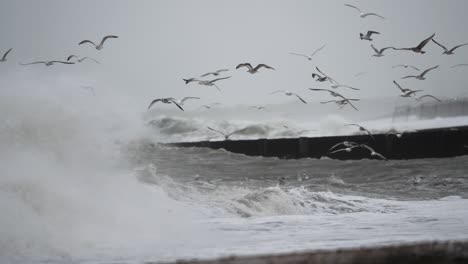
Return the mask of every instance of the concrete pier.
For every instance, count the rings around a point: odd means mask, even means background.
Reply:
[[[317,137],[286,138],[270,139],[232,140],[171,143],[166,145],[181,147],[203,147],[215,149],[224,149],[231,152],[254,156],[276,157],[288,159],[307,158],[320,158],[327,154],[328,150],[335,144],[345,141],[367,144],[377,152],[389,159],[405,159],[438,158],[453,157],[468,154],[468,131],[468,126],[454,127],[422,130],[404,133],[400,138],[394,135],[377,134],[373,135],[375,141],[367,135],[356,135]],[[365,149],[357,148],[350,152],[345,151],[327,156],[334,159],[346,160],[353,159],[366,159],[375,158],[370,156],[370,152]]]

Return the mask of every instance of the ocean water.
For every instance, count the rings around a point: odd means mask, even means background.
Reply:
[[[307,134],[313,136],[356,132],[342,124],[355,120],[338,112],[313,122],[287,115],[264,118],[265,112],[247,118],[238,114],[245,110],[231,111],[236,118],[230,119],[194,110],[192,114],[178,116],[169,111],[144,112],[144,105],[139,111],[124,97],[109,101],[98,96],[94,97],[81,90],[75,90],[74,102],[63,102],[62,88],[38,87],[21,92],[16,87],[1,89],[0,118],[0,263],[140,263],[146,261],[171,261],[179,259],[206,258],[234,255],[247,255],[349,247],[385,245],[430,240],[467,240],[468,234],[468,157],[383,162],[376,160],[342,161],[323,159],[280,160],[275,158],[249,157],[224,151],[199,148],[171,148],[158,143],[204,139],[219,140],[218,135],[206,130],[207,125],[226,130],[249,126],[248,130],[236,137],[293,137],[301,129],[315,129]],[[382,126],[390,121],[385,118],[380,120],[370,119],[376,130],[399,126],[412,129],[407,123]]]

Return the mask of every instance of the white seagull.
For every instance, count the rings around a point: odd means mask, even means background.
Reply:
[[[159,102],[167,104],[175,104],[180,110],[184,111],[184,109],[178,104],[174,98],[157,98],[152,101],[148,107],[149,110],[155,103]]]
[[[414,69],[415,70],[419,71],[421,70],[416,67],[411,65],[399,64],[401,65],[396,65],[391,68],[396,68],[400,67],[407,68],[409,67]]]
[[[229,138],[231,135],[245,131],[247,128],[240,129],[230,133],[227,133],[227,134],[220,131],[214,129],[208,126],[207,128],[224,136],[225,138],[225,140],[229,140]]]
[[[370,37],[374,34],[380,34],[379,32],[375,31],[366,31],[368,32],[364,35],[363,33],[360,33],[360,39],[362,40],[366,40],[370,41],[374,40]]]
[[[405,88],[402,88],[394,79],[393,83],[401,90],[402,94],[399,96],[403,97],[407,97],[416,96],[415,93],[417,92],[424,91],[422,90],[413,90]]]
[[[365,144],[360,144],[359,147],[366,149],[370,151],[370,155],[374,157],[379,157],[381,159],[386,161],[388,159],[381,154],[377,152],[373,149],[367,145]]]
[[[427,78],[423,77],[430,71],[435,69],[439,67],[439,65],[435,66],[431,68],[427,69],[420,74],[418,75],[411,75],[403,77],[400,79],[414,78],[420,80],[424,80]]]
[[[453,55],[455,50],[460,47],[467,45],[468,45],[468,43],[466,43],[459,45],[455,46],[451,49],[447,49],[446,47],[439,43],[434,39],[432,39],[433,42],[439,46],[444,49],[443,55],[444,54],[449,55]]]
[[[426,52],[422,50],[430,40],[432,40],[435,35],[435,32],[434,34],[422,41],[415,47],[409,48],[395,48],[395,50],[408,50],[412,51],[416,53],[420,53],[422,54],[426,53]]]
[[[220,80],[227,79],[231,78],[231,76],[227,76],[229,77],[216,78],[218,79],[210,80],[203,80],[198,82],[198,84],[208,86],[213,86],[220,91],[220,89],[215,83],[215,82]]]
[[[372,44],[371,43],[371,48],[374,50],[375,54],[371,55],[375,57],[380,57],[384,56],[383,52],[388,49],[392,49],[395,50],[395,48],[393,47],[386,47],[379,50]]]
[[[337,83],[334,79],[330,77],[325,74],[317,67],[316,68],[316,69],[321,75],[314,73],[312,73],[312,78],[313,78],[317,77],[316,81],[321,82],[329,81],[330,82],[333,84],[333,83]]]
[[[324,45],[318,49],[310,55],[302,54],[294,53],[290,53],[290,54],[298,56],[301,56],[306,58],[310,61],[311,61],[313,56],[324,48],[327,45]]]
[[[249,73],[253,74],[257,73],[259,69],[263,67],[269,69],[275,70],[274,68],[265,64],[259,64],[254,68],[252,67],[250,63],[242,63],[238,65],[237,64],[236,69],[238,69],[242,67],[247,67]]]
[[[27,65],[40,64],[44,64],[46,66],[51,66],[55,64],[55,63],[68,64],[75,64],[74,62],[58,61],[36,61],[38,62],[24,63],[26,64],[20,63],[20,65]]]
[[[340,100],[332,100],[328,101],[320,102],[322,104],[333,103],[337,104],[340,108],[341,110],[345,105],[349,105],[357,111],[360,111],[350,102],[353,101],[360,101],[360,99],[342,99]]]
[[[12,48],[11,48],[5,52],[3,56],[0,60],[0,62],[4,62],[8,59],[6,59],[7,55],[11,52]]]
[[[368,16],[376,16],[382,19],[386,19],[380,15],[379,15],[375,13],[367,13],[361,12],[363,11],[359,8],[355,6],[348,4],[346,4],[344,5],[355,9],[360,13],[360,17],[363,18],[367,17]]]
[[[70,55],[67,59],[67,61],[69,61],[73,58],[76,58],[76,60],[79,64],[80,63],[87,59],[90,60],[94,61],[95,63],[99,64],[101,63],[96,60],[92,58],[88,57],[79,57],[75,55]]]
[[[108,35],[104,37],[103,38],[101,41],[99,45],[97,45],[93,42],[89,40],[84,40],[79,43],[79,45],[86,43],[89,43],[93,45],[98,50],[104,49],[102,48],[105,46],[103,46],[106,40],[112,38],[118,38],[118,36],[112,35]]]
[[[218,70],[214,72],[209,72],[202,75],[199,77],[205,77],[211,75],[217,76],[220,75],[221,72],[230,71],[227,69],[221,69],[219,70]]]
[[[307,104],[307,102],[305,100],[295,93],[285,90],[279,90],[277,91],[272,92],[271,91],[270,96],[271,94],[282,93],[287,96],[293,96],[293,95],[297,97],[299,100],[305,104]]]

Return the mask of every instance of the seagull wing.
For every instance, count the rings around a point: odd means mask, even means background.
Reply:
[[[360,111],[350,102],[352,101],[349,101],[354,99],[352,99],[345,100],[347,103],[348,104],[357,111]]]
[[[118,36],[112,35],[108,35],[104,37],[101,42],[100,45],[103,45],[106,40],[112,38],[118,38]]]
[[[210,84],[212,84],[217,81],[225,79],[228,79],[232,77],[230,76],[226,77],[223,77],[212,80],[209,81]]]
[[[307,88],[310,90],[315,91],[326,91],[332,93],[333,91],[326,89],[311,88]]]
[[[409,65],[407,66],[410,67],[418,71],[420,71],[420,69],[416,67]]]
[[[305,104],[307,104],[307,102],[302,98],[298,95],[294,93],[293,93],[295,96]]]
[[[365,13],[367,14],[363,14],[362,17],[372,16],[376,16],[380,18],[385,20],[386,19],[382,16],[375,13]]]
[[[263,67],[269,69],[275,70],[274,68],[265,64],[259,64],[252,70],[256,71]]]
[[[326,45],[324,45],[318,49],[309,56],[312,57],[317,53],[323,49]]]
[[[349,4],[345,4],[343,5],[356,9],[360,14],[362,12],[361,9],[360,9],[357,7]]]
[[[49,62],[54,63],[69,64],[76,64],[74,62],[60,61],[51,61]]]
[[[367,31],[367,36],[369,37],[373,34],[381,34],[379,32],[375,31]]]
[[[370,45],[372,49],[373,49],[375,53],[382,53],[377,49],[375,48],[373,44]]]
[[[459,45],[458,45],[454,47],[449,51],[452,52],[458,48],[463,46],[468,45],[468,43],[463,44]]]
[[[11,52],[12,48],[11,48],[7,51],[5,51],[7,52],[3,55],[2,60],[6,60],[5,59],[10,52]]]
[[[304,57],[308,58],[310,57],[304,54],[292,53],[291,53],[290,54]]]
[[[435,100],[440,102],[443,101],[439,99],[434,96],[430,95],[424,95],[420,97],[417,99],[421,99],[427,97],[435,99]]]
[[[67,61],[71,61],[69,60],[75,57],[76,58],[79,58],[75,55],[70,55],[67,59]]]
[[[335,85],[335,87],[343,87],[355,90],[361,90],[359,88],[351,87],[352,86],[337,84],[339,85]]]
[[[410,75],[408,76],[402,77],[401,79],[415,78],[419,77],[418,76]]]
[[[175,99],[171,98],[170,101],[176,105],[180,110],[184,111],[184,109],[177,103]]]
[[[439,65],[436,66],[428,69],[426,69],[426,70],[422,72],[420,76],[422,77],[430,71],[435,69],[439,67]]]
[[[219,69],[221,70],[217,70],[216,73],[222,73],[220,72],[230,71],[227,69]]]
[[[214,129],[208,126],[207,127],[208,129],[218,133],[224,136],[228,136],[227,135],[220,131]]]
[[[93,42],[89,40],[84,40],[80,42],[79,45],[81,45],[85,43],[90,43],[95,46],[97,45]]]
[[[333,103],[331,102],[336,103],[339,101],[335,100],[331,100],[329,101],[319,102],[322,104]]]
[[[235,131],[228,134],[227,135],[228,137],[234,134],[242,132],[248,129],[246,128],[242,128],[244,129],[240,129]]]
[[[238,65],[237,64],[236,69],[238,69],[242,67],[246,67],[250,70],[254,69],[253,68],[250,63],[242,63]]]
[[[282,90],[279,90],[269,93],[270,95],[273,94],[280,93],[280,92],[284,93],[286,91]]]
[[[183,99],[180,101],[182,105],[186,100],[193,99],[201,99],[198,97],[186,97],[182,98]]]
[[[435,36],[435,33],[429,37],[421,42],[416,48],[421,49]]]
[[[433,42],[442,48],[447,52],[449,50],[447,48],[438,42],[434,39],[432,39]]]
[[[404,89],[403,89],[394,79],[393,83],[403,92],[406,90]]]
[[[100,62],[90,57],[84,57],[83,60],[88,59],[93,61],[98,64],[100,64]]]
[[[205,77],[213,74],[214,76],[214,73],[213,72],[209,72],[209,73],[204,74],[199,77]]]
[[[162,100],[159,98],[158,99],[154,99],[150,104],[147,109],[150,109],[152,106],[153,105],[158,102]]]
[[[456,64],[458,65],[454,65],[449,68],[454,68],[462,66],[468,66],[468,64]]]

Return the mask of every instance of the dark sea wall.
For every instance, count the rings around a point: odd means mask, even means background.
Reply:
[[[423,130],[403,133],[400,138],[395,135],[377,134],[373,135],[373,139],[367,135],[332,136],[328,137],[264,139],[189,142],[173,143],[166,145],[181,147],[205,147],[215,149],[224,149],[231,152],[244,154],[252,156],[258,156],[288,158],[294,159],[299,158],[319,158],[326,156],[335,159],[347,160],[352,159],[375,158],[370,156],[370,151],[362,148],[356,148],[349,152],[344,151],[328,155],[328,150],[336,144],[345,141],[367,144],[377,152],[389,159],[403,159],[434,158],[453,157],[468,154],[468,148],[464,145],[468,145],[468,126],[455,127]]]
[[[468,242],[431,242],[407,245],[390,246],[370,248],[342,249],[342,250],[305,252],[285,254],[256,256],[236,257],[230,257],[207,261],[199,260],[178,261],[175,263],[196,264],[287,264],[386,264],[457,264],[468,263]]]

